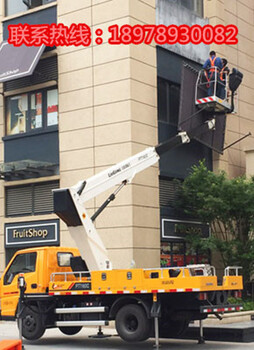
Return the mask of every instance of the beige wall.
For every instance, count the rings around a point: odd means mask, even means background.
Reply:
[[[59,74],[59,106],[60,110],[59,123],[61,187],[69,186],[98,172],[144,149],[148,146],[157,144],[156,50],[154,46],[109,45],[106,41],[108,25],[116,24],[155,23],[155,0],[140,1],[126,0],[115,0],[107,1],[99,0],[70,2],[69,0],[60,0],[58,4],[58,21],[68,25],[74,22],[85,22],[91,27],[93,32],[98,28],[102,28],[104,43],[87,48],[76,47],[58,48]],[[127,186],[97,220],[96,226],[110,254],[114,267],[128,267],[134,258],[137,266],[159,266],[159,248],[160,244],[158,190],[158,167],[154,166],[136,177],[132,185]],[[87,203],[91,213],[106,199],[108,192]],[[62,223],[61,238],[62,245],[74,244],[66,228]]]
[[[244,174],[246,162],[244,150],[246,149],[253,148],[254,136],[254,119],[253,115],[254,107],[254,88],[253,84],[254,76],[254,4],[253,0],[215,0],[217,1],[204,0],[205,10],[205,14],[210,20],[210,24],[214,25],[219,24],[235,24],[239,29],[237,45],[213,45],[213,47],[221,57],[226,57],[230,68],[235,67],[241,71],[244,75],[243,82],[239,89],[238,96],[238,113],[234,115],[228,115],[227,122],[226,141],[225,145],[229,145],[236,140],[251,132],[252,136],[226,150],[223,156],[219,156],[215,154],[215,163],[214,161],[215,170],[219,169],[223,169],[227,171],[230,177],[238,176]]]

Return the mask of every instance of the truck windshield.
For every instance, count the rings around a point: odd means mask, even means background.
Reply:
[[[35,252],[31,253],[27,253],[18,255],[16,257],[7,271],[4,277],[4,285],[12,284],[11,283],[16,275],[20,273],[26,273],[33,272],[35,271],[36,263],[36,258],[37,254]]]

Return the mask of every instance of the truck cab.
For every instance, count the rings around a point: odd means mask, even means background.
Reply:
[[[1,319],[15,319],[19,297],[18,278],[20,273],[24,274],[26,285],[26,293],[33,294],[47,294],[50,280],[51,273],[56,272],[71,272],[70,261],[70,257],[80,255],[79,251],[75,248],[53,247],[36,247],[34,248],[26,249],[18,251],[13,257],[7,266],[0,280],[0,299],[1,303],[0,312]]]

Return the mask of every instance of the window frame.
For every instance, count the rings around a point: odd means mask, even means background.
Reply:
[[[37,213],[35,206],[35,200],[36,200],[35,196],[36,186],[51,184],[57,185],[53,187],[58,189],[60,185],[59,180],[53,180],[55,181],[50,181],[36,182],[31,184],[14,186],[9,186],[5,187],[5,218],[18,217],[22,217],[44,215],[48,215],[53,213],[55,212],[50,210],[44,211],[38,211]],[[16,189],[17,188],[23,188],[28,186],[31,190],[31,208],[32,208],[30,213],[12,214],[13,215],[8,214],[7,209],[7,198],[8,194],[7,193],[8,189],[12,188]],[[52,195],[52,201],[53,199],[53,193]]]
[[[42,4],[35,6],[31,8],[29,8],[24,4],[26,7],[26,9],[18,11],[11,14],[7,14],[8,5],[8,1],[9,2],[14,0],[5,0],[4,3],[4,18],[13,17],[19,16],[36,10],[37,11],[41,10],[41,8],[49,5],[50,3],[51,7],[54,2],[56,6],[57,0],[52,0],[47,3],[42,3],[46,0],[41,0]],[[19,0],[21,1],[23,0]]]
[[[72,252],[57,252],[57,263],[59,267],[71,267],[71,262],[71,260],[69,265],[66,265],[60,264],[60,256],[63,255],[69,254],[70,256],[70,260],[72,256],[73,258],[74,256]]]
[[[197,249],[191,249],[189,245],[189,243],[184,240],[172,240],[168,241],[161,241],[160,247],[160,251],[161,267],[165,267],[164,265],[162,266],[162,259],[166,260],[170,263],[169,267],[174,267],[185,266],[190,264],[190,262],[188,261],[191,257],[195,259],[195,264],[200,264],[204,263],[204,259],[210,263],[211,259],[211,253],[209,249],[205,253],[201,252]],[[176,245],[181,243],[182,247],[182,251],[178,252],[177,250],[174,250],[175,245]],[[178,265],[177,266],[176,261],[180,261],[180,257],[183,263],[183,264]],[[165,249],[166,245],[169,248],[167,252]]]
[[[3,278],[3,283],[6,287],[6,285],[10,285],[13,281],[16,275],[22,272],[22,273],[26,274],[27,273],[35,272],[36,271],[37,257],[37,252],[27,252],[29,253],[18,254],[12,261],[8,269],[4,275]],[[6,280],[8,274],[16,259],[20,258],[21,256],[28,255],[33,255],[31,254],[35,255],[35,262],[33,268],[33,270],[29,271],[25,271],[23,270],[16,272],[13,276],[10,282],[8,282],[11,276],[9,277],[7,281]]]
[[[168,124],[174,126],[178,126],[179,111],[180,101],[180,90],[181,86],[180,85],[176,83],[160,77],[158,75],[158,81],[157,83],[158,89],[157,93],[158,97],[158,120],[159,122]],[[173,108],[171,106],[171,98],[170,89],[171,87],[175,87],[179,89],[179,95],[178,112],[177,117],[174,121],[172,117],[171,118],[171,113]],[[166,85],[166,105],[164,109],[166,109],[166,116],[163,118],[161,118],[160,107],[160,102],[159,104],[160,96],[160,89],[159,87],[161,83]]]
[[[190,5],[190,8],[184,5],[182,0],[179,1],[179,2],[181,6],[190,11],[196,15],[202,18],[204,17],[204,1],[202,0],[187,0]],[[201,7],[201,11],[199,10]]]
[[[52,130],[58,130],[59,118],[59,96],[58,85],[52,86],[35,90],[28,91],[17,94],[6,96],[4,103],[4,107],[5,111],[4,115],[5,117],[5,132],[4,139],[8,138],[12,138],[21,137],[32,135],[38,133],[46,133]],[[9,112],[11,117],[10,104],[10,100],[15,97],[21,95],[27,95],[28,100],[27,105],[28,103],[28,110],[26,118],[26,131],[23,133],[7,134],[8,130],[8,122],[7,120]],[[38,93],[42,93],[42,127],[32,129],[31,126],[32,115],[31,104],[31,96]],[[48,92],[53,90],[57,90],[57,108],[58,106],[57,114],[58,120],[57,124],[52,125],[48,126],[48,114],[47,110],[48,104]]]

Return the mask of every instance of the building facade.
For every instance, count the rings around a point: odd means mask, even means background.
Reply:
[[[252,0],[187,0],[77,0],[73,2],[66,0],[35,0],[23,1],[1,0],[1,35],[4,42],[8,39],[8,25],[21,23],[36,24],[62,23],[69,26],[73,23],[85,23],[91,27],[92,34],[100,27],[103,31],[103,44],[98,45],[94,42],[88,47],[76,46],[45,48],[43,52],[29,52],[27,47],[21,55],[16,55],[12,48],[6,57],[23,65],[33,57],[36,64],[32,74],[19,77],[15,74],[2,80],[0,102],[0,152],[1,156],[0,211],[0,270],[1,272],[15,251],[23,247],[46,245],[74,246],[73,241],[66,226],[53,212],[52,189],[60,187],[69,187],[150,146],[158,144],[176,133],[177,127],[182,62],[186,62],[199,69],[211,49],[204,45],[136,45],[111,45],[107,43],[109,25],[164,24],[235,24],[239,27],[238,44],[233,46],[213,46],[220,56],[227,57],[230,67],[235,67],[244,73],[244,81],[239,90],[237,113],[227,118],[226,146],[250,132],[254,133],[254,121],[252,115],[254,91],[252,85],[254,44],[250,37],[254,24],[254,5]],[[219,156],[196,141],[168,153],[160,159],[160,163],[138,174],[96,221],[96,227],[108,251],[114,267],[122,268],[130,266],[133,259],[137,267],[159,266],[161,257],[162,266],[205,261],[210,257],[199,256],[197,251],[188,256],[184,236],[186,230],[199,229],[206,235],[209,230],[205,225],[187,220],[175,214],[172,204],[175,195],[174,178],[183,179],[192,165],[205,157],[208,168],[216,170],[225,169],[231,178],[245,173],[245,151],[252,148],[253,137],[251,136],[226,150],[223,156]],[[108,191],[87,203],[88,213],[93,214],[112,191]]]

